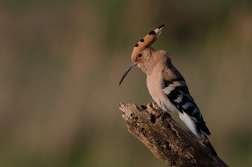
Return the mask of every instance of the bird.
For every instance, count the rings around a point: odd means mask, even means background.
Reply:
[[[123,74],[119,83],[120,85],[128,73],[133,67],[138,66],[147,76],[147,87],[150,94],[157,105],[165,112],[176,113],[179,117],[185,124],[192,133],[196,136],[207,141],[206,145],[209,151],[213,154],[217,156],[217,154],[207,137],[210,133],[208,128],[199,109],[194,100],[190,94],[186,81],[182,75],[172,63],[171,59],[168,55],[168,52],[164,50],[156,50],[151,46],[157,39],[160,35],[163,28],[164,28],[164,24],[151,31],[134,46],[131,57],[131,63],[127,70]]]

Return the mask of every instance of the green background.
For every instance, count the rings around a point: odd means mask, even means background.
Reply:
[[[134,166],[161,167],[166,165],[152,155],[148,149],[128,132],[118,107],[119,102],[133,102],[139,105],[152,101],[147,89],[145,81],[146,76],[137,68],[133,69],[119,88],[118,83],[123,73],[130,63],[130,56],[134,45],[146,34],[161,24],[166,24],[162,33],[153,48],[167,50],[174,64],[185,77],[192,95],[200,109],[212,134],[209,138],[221,159],[230,166],[248,167],[252,165],[252,87],[252,1],[226,0],[201,1],[141,0],[83,0],[62,1],[56,0],[37,1],[25,0],[0,0],[0,167],[80,167],[130,167]]]

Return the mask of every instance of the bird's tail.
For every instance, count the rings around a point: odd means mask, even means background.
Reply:
[[[215,150],[209,140],[206,135],[205,135],[203,139],[203,142],[204,144],[213,155],[217,156],[217,154]]]

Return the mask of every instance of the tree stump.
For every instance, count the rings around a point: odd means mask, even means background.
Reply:
[[[184,129],[184,128],[171,118],[171,117],[166,111],[165,113],[154,103],[143,105],[139,107],[132,103],[119,103],[119,109],[123,112],[122,117],[124,118],[128,131],[132,134],[139,140],[158,158],[164,162],[167,166],[174,167],[228,167],[219,157],[212,154],[208,150],[201,139],[199,139],[195,136],[189,131]]]

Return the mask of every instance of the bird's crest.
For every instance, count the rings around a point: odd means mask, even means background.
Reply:
[[[162,30],[164,26],[164,24],[155,29],[150,32],[136,44],[134,48],[132,53],[131,58],[133,61],[136,58],[141,51],[149,47],[154,43],[161,33]]]

